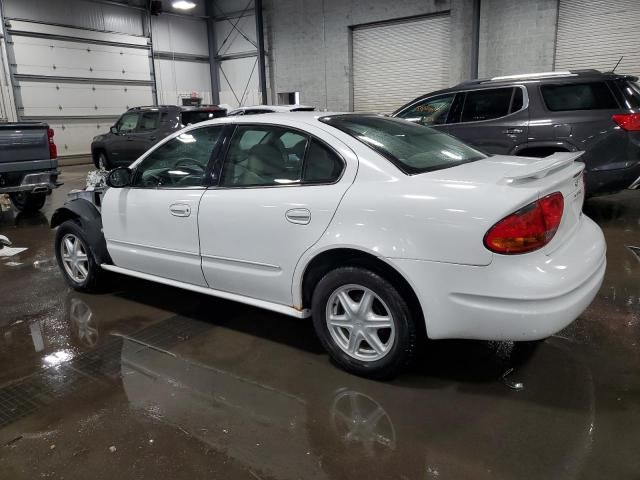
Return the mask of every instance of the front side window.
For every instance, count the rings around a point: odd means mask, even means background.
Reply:
[[[541,88],[542,95],[547,108],[552,111],[588,110],[603,109],[615,109],[619,108],[615,99],[608,86],[603,82],[592,82],[588,83],[560,84],[543,85]]]
[[[119,119],[116,125],[117,131],[120,133],[125,133],[133,131],[136,129],[138,123],[139,115],[138,113],[126,113]]]
[[[455,98],[455,94],[450,94],[424,100],[417,103],[411,107],[397,114],[396,116],[418,124],[429,126],[443,124],[447,121],[447,115]]]
[[[146,112],[141,115],[140,120],[138,127],[138,131],[150,131],[155,130],[159,127],[160,119],[160,113],[156,111],[157,112]]]
[[[447,168],[485,158],[485,155],[451,136],[430,128],[425,128],[400,119],[371,115],[338,115],[323,118],[319,120],[352,136],[368,146],[386,158],[407,174],[415,174]]]
[[[499,88],[494,89],[471,91],[467,93],[463,108],[461,121],[466,122],[481,121],[493,119],[505,116],[509,113],[514,88]]]
[[[221,185],[228,187],[251,186],[273,186],[300,183],[302,176],[303,161],[308,139],[307,135],[297,131],[281,127],[266,125],[240,125],[235,130],[223,169]]]
[[[223,126],[213,126],[193,130],[183,133],[165,143],[148,155],[135,169],[132,186],[140,188],[185,188],[199,186],[203,184],[206,169],[214,148],[222,133]]]

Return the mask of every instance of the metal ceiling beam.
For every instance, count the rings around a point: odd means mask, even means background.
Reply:
[[[260,88],[262,104],[267,104],[266,78],[265,61],[264,38],[263,27],[263,23],[262,0],[255,0],[254,2],[256,25],[257,47],[258,52],[259,82],[259,88]]]

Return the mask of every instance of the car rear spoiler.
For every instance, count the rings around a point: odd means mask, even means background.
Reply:
[[[578,158],[585,153],[583,150],[576,152],[557,152],[523,167],[512,170],[512,175],[508,171],[505,176],[505,180],[510,183],[513,182],[520,182],[526,180],[543,178],[552,172],[563,168],[574,162]]]

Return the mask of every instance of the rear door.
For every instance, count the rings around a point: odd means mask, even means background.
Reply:
[[[526,143],[527,139],[529,115],[528,110],[528,96],[524,87],[503,87],[468,91],[456,101],[456,106],[448,117],[447,122],[447,130],[451,134],[489,154],[511,154],[517,147]]]
[[[219,186],[207,190],[200,203],[199,220],[200,242],[204,275],[211,288],[286,305],[292,305],[292,278],[295,267],[301,255],[318,240],[326,229],[344,194],[353,181],[357,167],[357,161],[352,151],[334,137],[312,126],[306,126],[308,133],[293,128],[261,124],[239,124],[234,132],[223,167]]]

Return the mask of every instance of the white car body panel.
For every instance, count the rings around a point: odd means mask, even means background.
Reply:
[[[266,308],[300,318],[308,315],[302,300],[302,285],[306,267],[319,253],[346,248],[370,254],[398,271],[417,294],[430,338],[466,338],[512,340],[534,340],[555,333],[574,320],[591,302],[604,278],[606,244],[599,228],[582,213],[583,191],[581,175],[584,166],[561,156],[551,159],[498,156],[414,176],[404,174],[389,161],[358,140],[316,119],[333,114],[315,112],[228,117],[198,124],[186,130],[221,123],[263,123],[294,127],[309,132],[330,144],[347,162],[342,178],[332,185],[230,188],[212,187],[206,190],[143,190],[144,194],[130,194],[134,189],[110,189],[103,202],[103,222],[108,249],[116,265],[104,268]],[[499,220],[538,199],[558,190],[566,200],[563,217],[554,239],[542,249],[524,255],[496,255],[483,246],[483,236]],[[174,202],[192,205],[190,218],[171,217],[167,208]],[[290,210],[309,210],[309,224],[293,223],[284,216]]]

